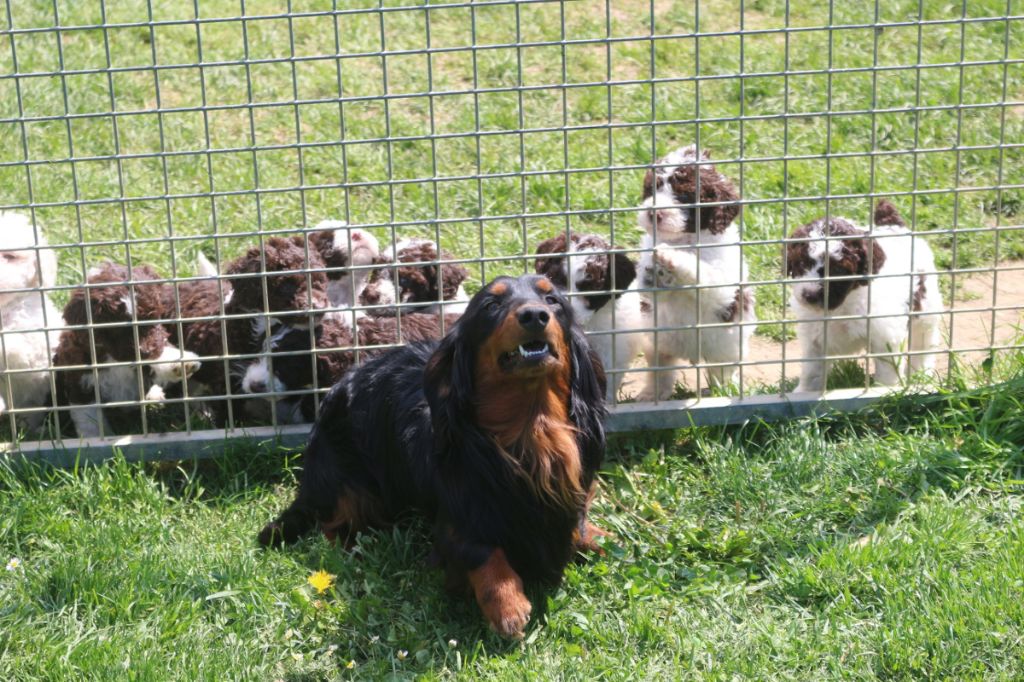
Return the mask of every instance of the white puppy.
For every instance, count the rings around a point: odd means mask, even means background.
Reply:
[[[2,319],[0,336],[0,415],[10,409],[38,408],[46,404],[51,388],[50,375],[51,357],[58,344],[61,317],[44,289],[55,285],[57,266],[56,256],[52,250],[43,248],[47,242],[25,215],[11,212],[0,212],[0,315]],[[19,415],[18,423],[31,429],[38,428],[44,415],[43,411]],[[44,291],[31,290],[42,287]]]
[[[932,251],[926,241],[907,230],[895,207],[883,200],[876,207],[873,229],[860,227],[842,218],[819,219],[794,231],[786,250],[787,274],[795,280],[790,303],[798,321],[796,328],[803,354],[801,377],[796,390],[819,392],[825,389],[828,367],[826,356],[848,356],[868,351],[875,356],[875,379],[879,384],[894,385],[899,382],[908,350],[915,353],[908,358],[911,371],[930,370],[935,362],[934,354],[916,352],[936,349],[941,341],[940,324],[943,305]]]
[[[612,245],[598,235],[572,233],[567,243],[565,233],[539,243],[536,252],[535,271],[545,276],[562,291],[570,294],[575,318],[587,332],[590,345],[597,352],[608,375],[608,398],[613,401],[617,396],[623,375],[620,370],[628,369],[644,343],[643,332],[630,333],[626,331],[643,327],[641,308],[643,302],[640,292],[629,289],[636,277],[636,264],[625,254],[609,254]]]
[[[733,222],[740,211],[738,194],[731,182],[713,167],[705,150],[698,160],[694,145],[673,151],[645,175],[640,224],[646,231],[640,246],[652,250],[642,254],[636,288],[657,289],[645,295],[651,305],[645,313],[645,325],[656,328],[645,349],[649,366],[667,368],[649,373],[649,389],[659,400],[670,397],[674,389],[675,366],[680,358],[694,364],[701,362],[711,364],[705,369],[709,382],[716,387],[736,382],[737,363],[745,359],[756,320],[753,291],[747,284],[747,270],[742,253],[739,232]]]

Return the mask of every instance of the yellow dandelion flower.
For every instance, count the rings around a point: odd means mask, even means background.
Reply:
[[[350,660],[346,665],[345,667],[350,670],[354,669],[356,667],[356,663],[354,660]]]
[[[332,587],[336,576],[330,574],[323,570],[319,570],[310,575],[307,580],[310,585],[320,594],[322,594]]]

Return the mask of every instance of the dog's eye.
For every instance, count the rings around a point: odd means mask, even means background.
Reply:
[[[17,255],[13,253],[8,252],[4,252],[2,255],[4,259],[8,261],[12,261],[17,259]]]
[[[559,305],[560,303],[558,297],[552,294],[550,294],[545,297],[545,302],[550,305]]]

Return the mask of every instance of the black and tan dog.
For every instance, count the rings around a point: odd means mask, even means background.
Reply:
[[[296,501],[258,535],[263,546],[292,542],[317,527],[329,537],[349,538],[362,529],[387,524],[409,508],[420,510],[434,523],[435,551],[446,569],[449,587],[471,589],[491,627],[506,637],[520,637],[532,611],[522,581],[559,582],[566,565],[579,549],[593,549],[598,531],[586,518],[596,471],[604,455],[604,374],[599,360],[591,351],[565,297],[545,277],[498,278],[475,294],[463,315],[443,340],[400,347],[350,371],[327,395],[306,449],[304,468]]]

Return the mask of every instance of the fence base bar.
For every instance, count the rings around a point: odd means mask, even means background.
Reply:
[[[620,404],[611,410],[607,422],[608,432],[624,432],[735,424],[760,419],[768,421],[797,418],[837,411],[853,411],[893,392],[886,388],[835,390],[824,394],[802,393],[786,394],[782,399],[776,394],[760,395],[741,398],[717,397],[670,401]],[[66,468],[77,463],[105,461],[119,452],[129,461],[144,461],[201,459],[220,455],[227,447],[238,447],[240,441],[248,440],[258,444],[271,443],[283,449],[297,449],[304,444],[309,435],[310,425],[292,425],[281,427],[257,427],[248,429],[195,431],[191,433],[170,433],[136,436],[13,443],[0,443],[0,459],[18,455]]]

